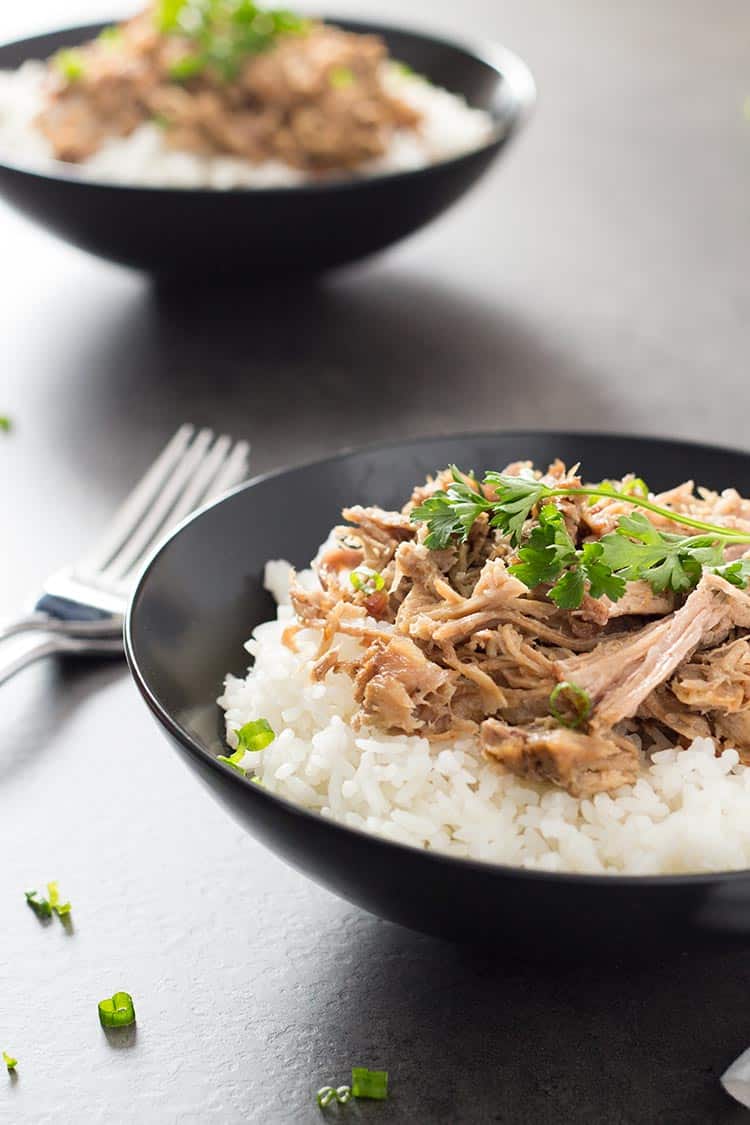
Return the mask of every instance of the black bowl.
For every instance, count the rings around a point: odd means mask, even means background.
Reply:
[[[465,193],[486,170],[529,113],[536,95],[533,80],[525,64],[506,49],[489,45],[474,50],[412,31],[335,19],[335,23],[352,31],[380,33],[392,54],[432,80],[492,113],[497,125],[493,140],[478,149],[420,170],[335,183],[267,189],[207,190],[122,186],[86,181],[73,165],[58,163],[52,172],[40,172],[0,160],[0,192],[20,210],[80,248],[114,261],[161,275],[233,273],[256,278],[288,274],[315,274],[379,251],[428,223]],[[56,32],[0,46],[0,69],[14,69],[28,59],[46,58],[59,49],[93,38],[106,25],[98,24]]]
[[[285,558],[305,566],[345,505],[356,501],[398,507],[415,482],[451,462],[479,471],[519,459],[581,461],[590,480],[618,476],[633,469],[658,490],[689,477],[716,489],[732,485],[750,494],[750,455],[701,445],[627,437],[561,433],[512,433],[433,438],[366,449],[257,479],[185,522],[149,562],[134,594],[126,626],[126,652],[139,690],[185,761],[242,825],[285,860],[336,893],[378,915],[436,935],[501,942],[542,954],[639,950],[746,940],[750,932],[750,871],[710,875],[645,877],[550,874],[445,856],[414,849],[339,825],[273,796],[215,760],[222,751],[222,721],[216,702],[225,672],[244,673],[247,658],[242,645],[254,626],[274,615],[274,607],[261,582],[266,559]]]

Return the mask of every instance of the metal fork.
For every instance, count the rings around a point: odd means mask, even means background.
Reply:
[[[76,563],[53,574],[43,584],[43,593],[32,612],[0,625],[0,642],[23,633],[43,633],[43,639],[22,653],[0,661],[0,684],[29,663],[54,653],[90,655],[120,655],[122,651],[122,625],[127,602],[143,563],[156,544],[179,522],[197,508],[241,482],[247,476],[249,445],[243,441],[234,443],[227,435],[215,438],[211,430],[183,424],[129,495],[93,548]]]

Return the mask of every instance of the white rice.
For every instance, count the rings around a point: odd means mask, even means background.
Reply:
[[[89,180],[132,185],[225,189],[290,186],[317,181],[321,178],[273,160],[258,164],[232,157],[204,157],[169,149],[162,129],[155,123],[144,123],[127,138],[111,138],[89,159],[77,165],[63,165]],[[384,71],[384,83],[395,94],[424,115],[419,131],[397,130],[387,153],[357,170],[360,177],[420,168],[483,146],[497,133],[497,126],[488,112],[470,107],[463,98],[431,85],[417,76],[402,73],[391,65]],[[0,71],[0,158],[19,165],[53,173],[62,166],[54,157],[49,143],[33,122],[42,108],[45,63],[30,60],[15,71]]]
[[[412,736],[391,736],[349,724],[355,709],[351,680],[343,674],[329,673],[323,683],[314,683],[308,675],[320,635],[311,629],[298,633],[296,655],[281,643],[282,632],[294,615],[288,603],[288,563],[270,562],[265,582],[280,603],[277,620],[258,626],[246,647],[255,660],[245,680],[229,675],[219,704],[226,710],[227,741],[236,748],[235,730],[249,720],[266,717],[278,736],[265,751],[245,755],[244,763],[270,791],[342,823],[410,845],[464,857],[548,871],[645,874],[698,872],[750,868],[750,769],[740,764],[738,753],[730,748],[717,757],[711,740],[697,738],[688,749],[670,748],[654,753],[636,784],[592,799],[576,799],[560,789],[521,780],[482,760],[477,738],[462,739],[450,745]],[[357,651],[357,641],[341,637],[341,643]],[[301,574],[305,583],[316,584],[312,571]]]

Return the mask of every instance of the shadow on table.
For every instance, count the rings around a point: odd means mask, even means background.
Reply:
[[[606,385],[596,401],[587,390],[593,380],[582,371],[580,361],[529,314],[529,319],[430,279],[373,270],[363,276],[259,291],[225,288],[208,291],[143,286],[131,300],[97,319],[97,332],[86,335],[64,355],[55,406],[63,417],[57,428],[71,458],[101,484],[110,472],[113,485],[142,444],[144,464],[179,421],[188,419],[252,439],[257,470],[301,461],[353,443],[462,429],[609,425]],[[107,457],[96,442],[81,442],[81,434],[107,434]]]
[[[340,958],[330,951],[331,976],[312,985],[311,1029],[324,1051],[331,1051],[331,1073],[338,1077],[354,1063],[390,1070],[392,1120],[420,1120],[426,1122],[582,1123],[745,1122],[750,1115],[722,1091],[718,1077],[750,1039],[744,994],[736,984],[750,969],[750,953],[694,958],[676,952],[669,960],[648,966],[520,966],[499,949],[479,951],[441,942],[362,916],[349,933],[340,935]]]
[[[52,657],[23,670],[14,679],[14,690],[6,693],[0,740],[0,786],[25,769],[37,767],[74,713],[93,692],[101,690],[126,674],[125,660],[109,660],[105,663],[95,660]],[[54,771],[54,762],[51,754],[46,764]]]

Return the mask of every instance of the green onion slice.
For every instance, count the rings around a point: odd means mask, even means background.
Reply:
[[[14,1071],[17,1065],[17,1059],[8,1054],[7,1052],[3,1051],[2,1056],[4,1062],[7,1068],[8,1072]]]
[[[188,80],[198,75],[204,70],[205,64],[204,60],[197,55],[188,54],[174,62],[169,68],[169,77],[174,81],[180,82]]]
[[[325,1109],[335,1101],[343,1105],[350,1101],[352,1094],[352,1090],[348,1085],[343,1085],[336,1088],[329,1086],[320,1087],[316,1095],[316,1099],[319,1107]]]
[[[39,895],[36,890],[25,892],[26,902],[34,911],[38,917],[43,917],[47,918],[51,917],[52,911],[51,903],[45,898]]]
[[[550,714],[563,726],[573,729],[579,728],[587,721],[592,709],[591,698],[585,690],[568,681],[562,681],[552,691],[549,698],[549,706]],[[561,711],[557,705],[558,700],[564,701],[567,705],[566,712]]]
[[[4,415],[0,415],[0,430],[5,432],[9,432],[12,427],[12,423],[10,417]]]
[[[385,1100],[388,1095],[388,1075],[387,1071],[370,1070],[366,1068],[354,1067],[352,1071],[352,1078],[351,1093],[356,1098],[365,1098],[379,1100]]]
[[[99,1016],[102,1027],[107,1028],[123,1027],[132,1025],[135,1021],[135,1011],[132,998],[127,992],[117,991],[112,997],[101,1000],[98,1005]]]
[[[624,491],[625,495],[639,496],[647,500],[650,494],[648,486],[642,478],[636,477],[625,486]]]
[[[69,914],[71,910],[71,906],[70,902],[61,903],[59,894],[58,883],[54,881],[47,884],[50,907],[54,910],[58,917],[62,917]]]
[[[328,77],[330,86],[335,89],[342,89],[351,86],[355,80],[354,72],[350,68],[343,66],[338,66],[331,69]]]
[[[385,582],[383,576],[378,572],[367,567],[361,566],[351,571],[349,576],[350,582],[356,591],[368,594],[378,592],[384,588]]]
[[[73,48],[58,50],[53,59],[54,65],[66,80],[72,83],[77,81],[83,77],[85,73],[85,62],[83,53],[79,49]]]
[[[249,752],[259,752],[272,743],[276,737],[275,733],[267,720],[263,718],[246,723],[236,731],[239,742],[239,747]]]

